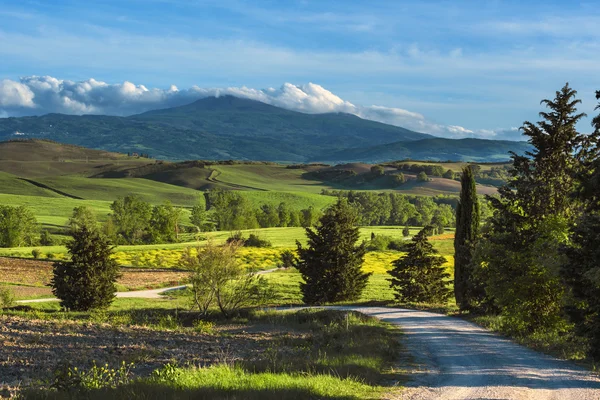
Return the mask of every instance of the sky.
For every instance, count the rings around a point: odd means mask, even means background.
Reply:
[[[138,0],[34,1],[0,0],[0,117],[50,113],[129,115],[150,109],[177,106],[211,95],[232,94],[303,112],[345,112],[443,137],[522,138],[517,128],[526,120],[537,121],[542,99],[551,98],[568,81],[583,102],[579,110],[589,115],[578,128],[591,132],[590,121],[595,114],[595,91],[600,89],[600,8],[595,1],[439,1],[435,0],[395,1],[342,1]]]

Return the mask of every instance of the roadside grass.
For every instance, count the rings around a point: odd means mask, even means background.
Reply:
[[[468,314],[460,316],[466,319],[492,331],[511,338],[520,344],[540,352],[554,356],[561,359],[575,361],[591,369],[595,368],[594,365],[586,355],[588,345],[583,338],[575,335],[571,329],[561,332],[539,332],[526,335],[518,335],[508,331],[503,323],[503,317],[498,315],[471,315]]]
[[[403,369],[398,368],[398,362],[403,353],[399,341],[400,332],[395,328],[374,318],[350,311],[312,309],[292,312],[250,311],[235,321],[218,321],[214,339],[216,344],[220,335],[230,335],[243,329],[270,333],[270,340],[262,344],[262,349],[255,358],[236,361],[232,358],[207,366],[167,364],[147,377],[134,378],[128,383],[105,388],[101,381],[92,388],[75,385],[67,392],[45,389],[26,389],[23,396],[28,399],[68,399],[72,398],[97,399],[190,399],[301,399],[312,398],[335,399],[369,399],[380,398],[385,393],[395,393],[398,389],[398,383],[404,380]]]

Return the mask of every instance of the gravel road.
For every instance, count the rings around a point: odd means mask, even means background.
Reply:
[[[420,400],[428,399],[517,400],[525,399],[538,400],[589,400],[600,399],[600,378],[591,373],[568,362],[559,360],[525,348],[467,321],[439,314],[395,308],[361,307],[347,307],[399,326],[405,334],[403,342],[421,367],[414,374],[414,378],[403,392],[400,398]]]

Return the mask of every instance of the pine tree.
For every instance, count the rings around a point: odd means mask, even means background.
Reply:
[[[301,272],[304,282],[300,284],[304,303],[309,304],[319,304],[335,302],[357,300],[366,286],[370,274],[362,272],[362,267],[366,250],[364,244],[356,245],[359,239],[358,216],[356,212],[345,199],[340,199],[336,204],[329,208],[321,218],[315,230],[306,227],[306,232],[308,239],[308,248],[305,248],[297,241],[299,259],[296,267]]]
[[[592,124],[595,129],[588,142],[579,152],[579,158],[583,163],[583,167],[578,177],[580,184],[578,195],[585,205],[585,211],[571,232],[571,243],[565,252],[569,260],[561,266],[561,276],[564,282],[570,290],[572,300],[567,304],[566,311],[569,318],[575,325],[577,333],[590,339],[589,355],[596,360],[600,360],[600,114],[594,118]],[[600,90],[595,96],[600,101]],[[600,109],[600,104],[595,108]]]
[[[559,267],[562,262],[559,249],[565,244],[569,226],[573,222],[580,206],[572,195],[576,185],[575,178],[582,168],[577,150],[586,144],[588,137],[577,132],[576,124],[585,114],[577,113],[577,105],[581,102],[575,98],[577,92],[566,84],[556,95],[555,99],[541,101],[550,111],[540,113],[542,120],[535,124],[526,121],[521,129],[534,149],[522,157],[512,153],[513,167],[510,171],[511,177],[507,184],[499,189],[499,197],[487,197],[494,211],[485,241],[478,249],[481,267],[476,271],[485,281],[486,295],[500,311],[506,323],[514,331],[524,334],[552,331],[557,332],[565,327],[562,310],[564,299],[564,287],[558,275]]]
[[[468,166],[463,169],[461,179],[461,189],[460,196],[456,211],[456,227],[454,245],[455,250],[454,285],[454,292],[457,304],[461,310],[471,309],[475,287],[473,280],[471,263],[472,257],[473,247],[479,235],[479,202],[477,197],[475,177],[471,168]]]
[[[61,300],[61,306],[68,309],[79,311],[106,308],[111,304],[115,296],[116,288],[115,283],[119,275],[119,268],[117,263],[111,256],[113,248],[107,239],[96,229],[91,229],[87,226],[83,226],[72,233],[73,239],[67,245],[72,262],[61,261],[54,264],[53,271],[54,276],[51,283],[54,295]]]
[[[445,270],[443,266],[446,261],[444,257],[440,256],[427,239],[427,226],[413,237],[411,242],[407,247],[407,254],[393,262],[393,269],[388,273],[393,277],[389,279],[391,288],[395,291],[395,299],[402,302],[446,303],[452,293],[448,287],[450,275]]]

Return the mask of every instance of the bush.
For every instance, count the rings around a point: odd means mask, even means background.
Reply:
[[[225,317],[229,317],[238,312],[241,307],[256,304],[262,304],[270,295],[266,280],[261,277],[249,273],[237,261],[236,254],[239,244],[231,243],[219,247],[210,242],[203,248],[198,248],[196,253],[189,247],[181,258],[180,265],[190,271],[190,281],[192,285],[193,303],[205,316],[211,306],[216,305]]]
[[[54,241],[50,235],[48,230],[43,230],[41,234],[40,240],[40,244],[43,246],[50,246],[54,244]]]
[[[246,247],[252,247],[263,248],[272,247],[272,243],[269,241],[265,239],[261,239],[258,235],[254,234],[250,234],[248,239],[245,240],[243,244]]]
[[[295,267],[297,262],[297,257],[295,253],[290,250],[284,250],[281,254],[280,259],[281,257],[281,264],[280,262],[279,268],[284,268],[286,269]]]
[[[406,226],[402,231],[402,235],[405,237],[409,237],[410,235],[410,230],[408,226]]]
[[[41,250],[37,249],[33,249],[32,251],[32,255],[34,259],[39,259],[39,258],[41,254]]]
[[[14,295],[12,291],[7,287],[0,287],[0,309],[7,308],[13,306],[15,301]]]
[[[429,179],[426,173],[422,171],[417,176],[417,181],[420,182],[428,182],[429,180]]]
[[[246,240],[241,232],[238,231],[229,237],[226,241],[227,244],[236,244],[236,242],[238,246],[248,247],[265,248],[272,247],[272,243],[268,240],[262,239],[256,234],[250,234]]]

